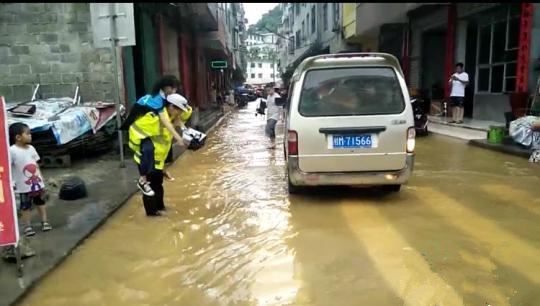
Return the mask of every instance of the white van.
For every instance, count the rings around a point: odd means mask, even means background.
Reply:
[[[392,55],[381,53],[352,53],[323,55],[307,58],[301,63],[292,76],[286,108],[286,132],[284,144],[290,194],[297,192],[300,186],[341,185],[383,185],[390,191],[398,192],[402,184],[408,181],[412,173],[414,161],[415,133],[412,108],[406,84],[398,60]]]

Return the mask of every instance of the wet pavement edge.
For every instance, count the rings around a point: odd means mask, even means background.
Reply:
[[[86,239],[96,231],[120,208],[137,192],[137,187],[131,181],[138,174],[134,163],[130,162],[129,153],[126,153],[126,168],[119,171],[106,171],[110,179],[119,183],[115,188],[111,188],[107,180],[92,184],[88,182],[83,173],[76,172],[85,181],[89,196],[83,199],[69,202],[58,200],[69,205],[68,209],[62,208],[62,212],[49,209],[49,220],[63,220],[52,224],[64,223],[60,226],[57,225],[50,233],[42,233],[38,230],[36,236],[32,237],[31,246],[39,255],[23,260],[24,266],[24,274],[22,278],[17,278],[15,264],[9,264],[4,261],[0,262],[0,306],[17,305],[32,289],[36,285],[53,270],[61,264],[79,247],[83,244]],[[200,128],[207,134],[212,132],[228,116],[230,110],[210,121]],[[182,156],[183,151],[173,146],[175,161]],[[73,206],[78,204],[95,204],[95,206],[86,206],[82,212],[78,207]],[[57,249],[53,251],[47,249],[46,243],[50,245],[53,244]],[[117,165],[117,160],[106,161]],[[83,170],[88,167],[88,164],[77,170]],[[40,239],[42,235],[50,237]],[[35,227],[35,218],[32,219]],[[39,254],[42,249],[46,250]]]

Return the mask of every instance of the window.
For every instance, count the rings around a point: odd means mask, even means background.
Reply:
[[[255,68],[255,63],[252,62],[250,66],[251,68]]]
[[[295,36],[292,36],[289,42],[289,54],[294,54],[295,46],[296,46],[295,41]]]
[[[339,17],[340,13],[339,8],[339,3],[333,3],[333,28],[335,28],[337,24],[338,26],[339,24]]]
[[[301,35],[300,31],[296,31],[296,47],[297,49],[300,48],[301,40],[300,34]]]
[[[403,94],[397,76],[391,68],[373,67],[375,68],[344,68],[311,70],[306,73],[299,104],[299,110],[300,114],[307,117],[328,116],[348,116],[394,114],[401,113],[405,107]]]
[[[295,15],[298,16],[300,12],[300,5],[299,3],[295,3],[294,5],[295,9]]]
[[[309,20],[310,22],[310,15],[308,12],[306,19],[307,23],[306,26],[306,30],[305,35],[306,33],[306,38],[307,38],[309,33],[310,33],[309,29],[310,25]]]
[[[323,31],[327,31],[328,29],[328,3],[323,3],[323,17],[322,15],[323,21]]]
[[[261,72],[260,74],[259,72],[258,77],[260,79],[263,77]]]
[[[306,37],[305,32],[306,34],[305,27],[305,23],[306,22],[302,21],[301,33],[302,37],[301,35],[301,40],[304,41],[305,39],[305,35]]]
[[[315,9],[315,5],[313,5],[311,11],[311,33],[315,33],[316,27],[316,18]]]
[[[274,74],[272,72],[270,75],[270,78],[274,78]]]
[[[258,63],[258,67],[261,68],[262,68],[262,63]]]
[[[255,74],[253,72],[251,75],[251,79],[254,79],[255,78]]]
[[[516,88],[516,76],[519,30],[519,10],[513,10],[513,4],[506,6],[503,11],[488,17],[480,24],[479,29],[477,69],[477,80],[476,84],[477,92],[494,93],[513,92]]]

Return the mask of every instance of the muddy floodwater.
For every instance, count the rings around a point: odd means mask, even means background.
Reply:
[[[205,149],[184,154],[170,169],[177,181],[165,183],[167,215],[161,218],[146,218],[139,193],[118,211],[62,264],[40,282],[20,304],[33,306],[120,305],[365,305],[376,306],[397,305],[424,306],[491,305],[540,305],[540,166],[531,164],[525,159],[468,146],[465,142],[435,135],[418,139],[414,178],[397,194],[389,195],[373,189],[349,188],[322,188],[300,195],[288,196],[282,145],[274,151],[268,150],[264,137],[265,119],[254,116],[255,106],[252,102],[246,109],[231,113],[211,134]],[[282,139],[283,125],[278,125],[278,144]]]

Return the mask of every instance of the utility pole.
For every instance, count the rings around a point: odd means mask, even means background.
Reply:
[[[110,14],[111,32],[110,43],[111,41],[111,49],[113,58],[113,62],[114,84],[116,112],[116,117],[118,133],[119,152],[120,156],[120,168],[125,168],[124,146],[123,141],[123,137],[121,129],[120,130],[122,123],[120,113],[120,96],[119,89],[118,74],[117,43],[117,26],[115,21],[117,17],[115,3],[109,3]]]

